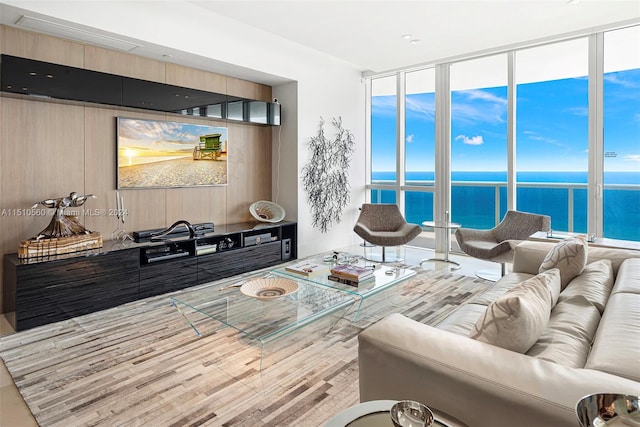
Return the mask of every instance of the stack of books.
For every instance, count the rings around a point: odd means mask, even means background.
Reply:
[[[369,282],[374,280],[374,267],[363,267],[346,264],[344,265],[337,265],[330,269],[330,273],[328,277],[329,280],[353,286],[357,286],[364,283]]]

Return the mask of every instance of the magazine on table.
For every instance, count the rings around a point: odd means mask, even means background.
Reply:
[[[327,266],[312,262],[305,261],[285,267],[285,271],[291,272],[305,276],[313,276],[318,274],[327,272]]]

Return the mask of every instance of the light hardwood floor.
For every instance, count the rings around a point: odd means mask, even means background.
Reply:
[[[0,360],[0,427],[29,427],[38,425],[14,384],[4,364]],[[450,254],[450,259],[460,262],[460,269],[456,270],[457,275],[474,276],[477,270],[489,270],[499,274],[501,268],[498,264],[482,261],[461,254]],[[387,248],[387,254],[395,254],[403,258],[406,264],[415,265],[419,264],[421,260],[442,256],[444,254],[436,253],[432,250],[412,247],[402,247],[400,248]],[[442,262],[435,262],[429,261],[422,264],[423,269],[448,269],[453,265]],[[11,326],[2,314],[0,317],[0,337],[14,332]],[[354,253],[363,253],[365,249],[359,246],[340,249]]]

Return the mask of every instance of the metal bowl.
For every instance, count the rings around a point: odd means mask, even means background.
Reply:
[[[639,396],[605,393],[599,393],[583,397],[576,405],[576,413],[581,426],[586,427],[625,426],[640,426],[640,414],[638,402]]]
[[[428,427],[433,425],[434,419],[433,413],[431,411],[428,407],[418,402],[409,400],[403,400],[405,401],[400,401],[393,405],[390,411],[392,421],[395,427]]]

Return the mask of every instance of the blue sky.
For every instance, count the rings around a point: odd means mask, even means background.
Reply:
[[[586,171],[588,154],[588,78],[572,78],[517,85],[517,169],[523,171]],[[506,171],[507,87],[498,87],[452,92],[452,171]],[[605,171],[640,171],[640,69],[605,74],[605,152],[610,153],[605,159]],[[434,94],[408,94],[406,107],[407,171],[434,170]],[[372,99],[372,153],[373,171],[395,171],[395,96],[379,96]]]

